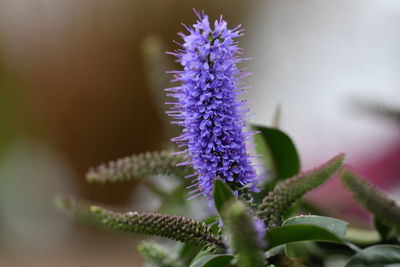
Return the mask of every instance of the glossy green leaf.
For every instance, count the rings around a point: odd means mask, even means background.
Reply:
[[[255,135],[256,149],[258,154],[261,154],[264,160],[265,165],[268,170],[271,170],[274,176],[274,181],[285,179],[295,175],[300,171],[300,159],[295,146],[289,136],[279,129],[266,127],[258,125],[252,125],[253,129],[260,132],[259,134]]]
[[[312,225],[302,224],[304,225],[298,224],[300,225],[291,225],[283,226],[271,229],[267,234],[267,240],[270,247],[274,247],[280,245],[293,242],[306,241],[316,241],[337,242],[341,243],[342,241],[338,238],[334,234],[323,228],[318,226]]]
[[[190,266],[191,267],[220,267],[229,266],[230,263],[234,256],[225,254],[220,254],[218,255],[206,255],[195,260]]]
[[[183,243],[180,248],[179,250],[178,257],[179,261],[181,262],[183,266],[189,266],[192,261],[201,253],[203,248],[198,247],[185,243]]]
[[[284,247],[286,256],[290,257],[291,258],[296,258],[309,259],[314,253],[318,253],[319,254],[323,251],[317,246],[315,242],[311,241],[302,241],[300,242],[296,242],[290,243],[283,245]]]
[[[400,266],[400,246],[390,245],[375,245],[377,246],[372,246],[362,250],[354,255],[347,263],[345,267],[378,267],[385,266],[391,264],[397,264],[394,266]]]
[[[213,192],[214,202],[216,208],[219,214],[223,213],[222,212],[222,209],[225,204],[231,200],[235,199],[234,195],[230,188],[224,183],[220,180],[215,180]]]
[[[270,248],[293,242],[306,241],[313,241],[332,242],[343,243],[343,239],[347,229],[347,223],[343,221],[332,218],[320,216],[298,216],[285,221],[282,226],[271,229],[267,234],[267,240]]]
[[[319,226],[331,232],[336,235],[339,239],[343,239],[346,234],[347,230],[348,223],[344,221],[335,218],[323,216],[309,215],[301,215],[303,216],[299,216],[293,217],[287,220],[282,224],[285,225],[308,224]]]

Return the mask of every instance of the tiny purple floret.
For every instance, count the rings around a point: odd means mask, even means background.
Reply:
[[[256,180],[255,170],[250,162],[245,142],[253,133],[246,131],[245,126],[244,115],[247,111],[243,102],[237,98],[246,88],[238,86],[239,80],[247,74],[236,65],[245,59],[239,57],[242,51],[234,39],[242,35],[240,26],[233,29],[227,29],[227,23],[221,18],[211,27],[207,14],[195,12],[198,17],[198,22],[191,27],[185,26],[187,34],[179,33],[184,42],[180,44],[181,48],[169,54],[176,56],[178,62],[184,69],[180,71],[171,71],[174,75],[174,82],[179,82],[178,86],[165,90],[178,101],[169,104],[173,105],[168,114],[178,120],[171,122],[183,127],[182,135],[171,140],[178,142],[178,147],[185,147],[190,160],[181,164],[191,164],[197,172],[193,187],[194,196],[203,194],[207,199],[211,199],[212,188],[215,179],[221,179],[231,186],[234,190],[250,184],[249,188],[253,188]]]
[[[253,224],[254,228],[256,231],[257,235],[257,239],[258,245],[262,248],[266,248],[267,244],[265,237],[267,230],[263,220],[262,220],[258,218],[254,218],[253,220]]]

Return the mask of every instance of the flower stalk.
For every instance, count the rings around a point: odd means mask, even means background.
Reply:
[[[244,60],[238,56],[243,52],[237,45],[236,38],[242,35],[242,30],[240,26],[233,29],[228,29],[227,24],[222,17],[211,26],[207,14],[197,12],[198,22],[191,27],[184,26],[189,34],[178,34],[184,39],[180,49],[170,53],[177,57],[177,61],[184,70],[172,72],[176,81],[180,83],[177,87],[167,89],[168,95],[176,98],[176,102],[171,102],[172,107],[168,114],[177,120],[171,122],[183,127],[182,135],[173,139],[177,142],[179,147],[185,147],[191,159],[181,165],[192,165],[196,171],[192,193],[210,198],[214,179],[220,179],[227,183],[235,190],[249,184],[255,183],[255,170],[251,164],[245,143],[252,133],[245,130],[244,114],[248,111],[244,106],[244,102],[238,99],[238,95],[242,93],[245,88],[239,86],[239,80],[247,74],[236,65]]]

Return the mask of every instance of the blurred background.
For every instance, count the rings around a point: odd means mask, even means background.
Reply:
[[[151,201],[142,197],[135,182],[103,186],[85,183],[84,175],[88,168],[110,160],[136,153],[170,147],[169,139],[177,134],[177,129],[171,127],[164,113],[164,88],[170,86],[166,70],[177,68],[172,57],[165,55],[164,51],[176,49],[171,40],[179,40],[176,33],[183,30],[181,23],[192,24],[195,19],[192,9],[205,10],[213,20],[222,14],[232,27],[242,23],[246,34],[241,39],[241,46],[245,48],[245,56],[254,59],[246,65],[253,74],[246,82],[253,87],[247,96],[252,102],[252,122],[270,126],[275,108],[281,106],[281,128],[293,138],[301,154],[303,170],[322,163],[335,154],[345,152],[350,166],[400,200],[400,120],[398,116],[400,107],[400,2],[395,0],[318,1],[314,0],[213,1],[153,0],[1,0],[0,5],[0,266],[142,266],[135,250],[137,240],[98,231],[75,223],[53,209],[53,197],[58,193],[71,193],[92,201],[116,206],[147,210]],[[356,225],[368,227],[368,219],[362,209],[350,200],[335,179],[308,197],[318,206],[328,208],[330,214],[349,220]]]

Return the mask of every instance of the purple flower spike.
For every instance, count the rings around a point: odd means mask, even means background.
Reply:
[[[214,179],[220,179],[224,181],[236,190],[250,183],[255,184],[255,171],[247,155],[245,142],[252,133],[244,131],[245,122],[243,116],[247,111],[243,101],[238,100],[238,96],[246,88],[238,86],[238,81],[247,74],[235,64],[245,60],[238,57],[242,52],[234,39],[242,35],[242,31],[239,26],[233,29],[228,29],[227,24],[222,18],[214,23],[214,27],[211,27],[208,17],[204,12],[200,14],[195,11],[199,20],[191,28],[184,25],[189,34],[179,33],[184,42],[180,44],[181,48],[172,53],[183,67],[183,71],[173,71],[175,81],[180,82],[179,86],[167,89],[173,97],[177,98],[168,114],[176,119],[173,123],[184,127],[181,136],[171,139],[177,142],[179,147],[186,147],[191,160],[182,164],[191,164],[197,172],[197,177],[194,181],[196,189],[190,193],[196,193],[194,197],[202,194],[210,200]]]

